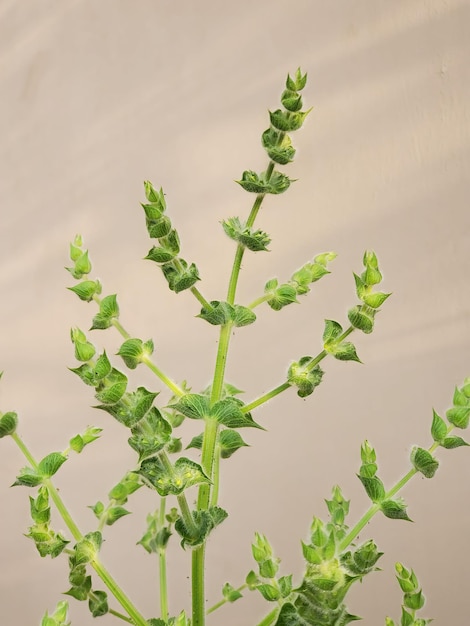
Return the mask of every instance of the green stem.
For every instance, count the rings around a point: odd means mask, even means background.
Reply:
[[[247,413],[270,400],[289,388],[291,386],[289,382],[285,382],[261,396],[250,403],[243,406],[240,410],[244,413]]]
[[[271,294],[263,294],[265,295],[261,296],[253,301],[253,302],[249,304],[247,308],[252,309],[253,309],[258,306],[264,302],[269,300],[271,298]]]
[[[215,611],[222,606],[229,602],[229,600],[228,599],[224,597],[218,602],[209,608],[206,612],[206,614],[209,614]],[[235,591],[240,593],[245,590],[248,586],[245,582],[244,584],[237,588]]]
[[[169,612],[168,607],[167,577],[166,558],[166,547],[164,546],[158,548],[159,566],[159,581],[160,603],[160,607],[161,617],[165,622],[168,621]],[[161,496],[161,502],[159,512],[159,528],[161,531],[164,527],[166,521],[165,516],[165,510],[166,498]]]
[[[158,368],[148,356],[142,356],[142,363],[144,363],[176,396],[182,396],[186,393],[180,387],[164,374],[164,372]]]
[[[205,546],[203,545],[193,551],[192,556],[192,626],[205,626],[205,604],[204,575]],[[210,401],[212,406],[221,399],[223,389],[227,357],[233,323],[229,322],[221,326]],[[205,430],[203,438],[202,459],[202,466],[207,476],[218,485],[218,477],[214,479],[214,454],[218,432],[218,423],[211,419],[206,419]],[[234,304],[240,270],[245,248],[239,244],[236,251],[227,293],[227,302],[232,305]],[[211,501],[214,505],[218,502],[216,498],[211,498],[211,484],[203,484],[199,487],[198,498],[198,510],[207,510]],[[249,228],[253,225],[265,195],[260,193],[256,198],[246,224]],[[269,180],[274,170],[274,163],[270,162],[266,172],[266,179]]]
[[[114,596],[118,602],[126,611],[132,619],[135,626],[148,626],[147,622],[143,616],[138,612],[134,605],[118,585],[96,555],[94,560],[90,563],[109,590]],[[72,535],[77,542],[84,538],[78,527],[75,523],[50,478],[44,478],[43,483],[47,489],[58,511]],[[11,436],[33,468],[37,470],[38,464],[21,438],[14,432]]]
[[[109,608],[108,611],[108,613],[128,623],[133,624],[133,623],[132,619],[118,612],[113,609]]]
[[[221,452],[220,445],[217,444],[215,448],[214,454],[213,469],[213,484],[211,493],[210,506],[216,506],[218,501],[219,490],[220,480],[220,466]]]
[[[191,293],[195,296],[205,310],[209,311],[213,308],[210,303],[206,300],[197,288],[193,286],[193,287],[190,288]]]
[[[193,550],[192,555],[192,611],[192,626],[204,626],[205,622],[205,607],[204,609],[205,593],[204,566],[205,558],[205,543],[199,547]]]
[[[257,626],[269,626],[274,623],[274,622],[277,617],[279,611],[279,607],[277,607],[267,615]]]

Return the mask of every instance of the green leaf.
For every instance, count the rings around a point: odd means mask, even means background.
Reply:
[[[403,501],[393,500],[385,500],[380,503],[380,508],[386,517],[392,519],[401,519],[409,521],[413,521],[408,517],[406,510],[406,506]]]
[[[221,424],[229,428],[253,427],[263,429],[262,427],[253,420],[250,413],[244,413],[240,410],[244,403],[237,399],[229,396],[213,405],[210,410],[210,415]]]
[[[470,445],[469,443],[468,443],[460,437],[456,436],[451,436],[453,437],[447,437],[443,439],[440,443],[443,447],[447,449],[451,449],[463,446],[467,446]]]
[[[365,295],[361,298],[365,304],[374,309],[379,308],[392,293],[374,292],[376,293],[369,293]]]
[[[193,262],[189,267],[187,262],[183,259],[180,258],[175,261],[165,263],[161,268],[163,273],[168,283],[169,288],[176,293],[178,293],[191,287],[200,279],[198,269]]]
[[[29,467],[25,467],[20,470],[20,472],[12,486],[20,486],[35,487],[41,484],[43,480],[43,476],[38,473],[37,471]]]
[[[434,440],[435,441],[440,443],[446,436],[448,431],[444,420],[433,410],[433,419],[431,429],[431,433]]]
[[[271,124],[273,127],[281,131],[290,132],[297,130],[302,126],[305,119],[312,109],[310,109],[304,112],[300,111],[295,112],[285,111],[278,109],[272,112],[269,112]]]
[[[222,594],[226,601],[232,603],[239,599],[239,598],[243,597],[242,593],[236,589],[229,583],[225,583],[222,590]]]
[[[254,230],[241,223],[240,219],[237,217],[233,217],[222,222],[222,225],[226,234],[232,239],[252,251],[267,251],[267,247],[271,241],[271,240],[268,234],[260,230]]]
[[[0,439],[6,436],[11,435],[15,432],[18,424],[17,413],[13,412],[8,412],[3,414],[0,418]]]
[[[229,322],[234,318],[235,314],[234,308],[228,302],[214,301],[210,301],[211,309],[209,310],[202,308],[200,314],[196,317],[203,319],[213,325],[223,325]]]
[[[29,498],[30,502],[30,509],[31,517],[36,525],[47,525],[50,521],[50,516],[49,497],[48,492],[46,487],[41,486],[39,490],[37,498],[35,499],[30,496]]]
[[[79,248],[74,247],[73,255],[77,258],[71,260],[74,260],[75,264],[73,268],[66,268],[66,270],[70,272],[73,277],[78,280],[82,279],[85,276],[90,273],[92,268],[91,263],[88,257],[88,250],[83,251],[78,249]],[[71,256],[72,254],[72,246],[71,248]]]
[[[193,448],[202,450],[203,438],[204,434],[202,433],[192,438],[190,442],[186,447],[186,449],[188,449]],[[231,432],[236,432],[234,431],[228,431]]]
[[[93,296],[101,293],[102,289],[100,282],[97,279],[96,281],[86,280],[72,287],[67,288],[75,293],[82,301],[90,302],[93,298]]]
[[[55,533],[47,524],[36,524],[28,529],[29,531],[26,537],[31,538],[35,543],[37,549],[41,557],[51,556],[51,558],[55,558],[63,552],[69,542],[59,533]]]
[[[107,614],[109,609],[108,606],[107,596],[106,592],[93,590],[90,595],[88,605],[91,613],[93,617],[97,617]]]
[[[102,541],[102,536],[100,532],[96,531],[87,534],[78,542],[74,545],[74,554],[73,558],[76,565],[81,565],[89,563],[95,559],[101,547]]]
[[[191,530],[186,527],[182,518],[178,518],[175,523],[175,529],[182,538],[181,545],[184,547],[189,546],[192,548],[196,548],[204,544],[209,534],[212,530],[226,519],[228,515],[226,511],[219,506],[211,507],[207,510],[197,511],[192,511],[193,519],[197,530],[197,534],[192,534]]]
[[[146,415],[145,419],[142,420],[131,429],[132,435],[128,441],[129,445],[139,454],[139,461],[155,454],[164,448],[171,438],[172,428],[168,421],[162,415],[156,407],[152,407]]]
[[[97,391],[95,397],[101,402],[105,404],[114,404],[119,401],[124,394],[127,386],[127,377],[121,372],[114,368],[111,371],[105,378],[101,380],[99,384],[96,388]]]
[[[343,330],[342,326],[338,322],[331,320],[325,319],[325,328],[323,334],[323,342],[326,344],[333,342],[342,334]]]
[[[67,459],[67,457],[57,452],[53,452],[45,457],[39,462],[38,467],[38,473],[44,478],[49,478],[55,474],[61,466]]]
[[[106,329],[110,327],[113,321],[119,317],[119,307],[117,303],[117,298],[116,293],[105,297],[101,300],[99,312],[93,319],[91,330],[96,329]]]
[[[270,159],[276,163],[284,165],[294,160],[296,150],[293,148],[291,140],[289,136],[271,127],[262,134],[262,144],[266,151]]]
[[[94,345],[88,342],[84,333],[78,328],[73,328],[75,329],[71,329],[71,339],[74,344],[75,354],[75,358],[80,361],[86,362],[91,360],[95,354],[96,351]]]
[[[303,76],[299,67],[296,71],[295,77],[291,78],[289,73],[286,80],[286,88],[292,91],[301,91],[305,87],[307,80],[307,72]]]
[[[447,418],[449,422],[458,428],[462,429],[466,429],[468,426],[470,418],[470,406],[457,406],[448,410],[446,413]]]
[[[280,593],[282,598],[287,598],[290,594],[292,591],[292,575],[287,575],[289,576],[284,576],[280,577],[278,581]]]
[[[372,501],[373,502],[380,502],[384,499],[385,493],[385,489],[383,484],[381,480],[376,476],[370,477],[360,475],[358,476],[362,483],[365,489],[367,494]]]
[[[282,309],[283,307],[295,302],[298,302],[297,297],[297,291],[294,286],[286,283],[279,286],[276,279],[272,279],[265,285],[265,293],[270,296],[267,302],[272,309],[278,311]]]
[[[230,429],[225,429],[220,432],[219,439],[219,443],[221,451],[221,458],[228,458],[234,454],[239,448],[249,446],[244,441],[238,432]]]
[[[210,415],[210,402],[206,395],[192,394],[188,393],[181,397],[176,403],[169,405],[169,407],[181,413],[186,417],[193,419],[203,419]]]
[[[56,609],[52,616],[49,616],[47,612],[43,618],[40,626],[70,626],[70,622],[66,621],[68,617],[68,604],[66,601],[62,601],[57,604]]]
[[[412,450],[410,459],[412,464],[416,470],[423,474],[427,478],[432,478],[435,474],[439,466],[438,460],[433,457],[431,453],[424,449],[419,447],[415,446]]]
[[[128,472],[121,481],[112,488],[108,495],[110,500],[114,500],[116,503],[121,505],[126,503],[128,499],[128,496],[135,492],[142,486],[138,474],[134,472]]]
[[[150,356],[153,352],[154,347],[151,339],[145,343],[141,340],[136,338],[132,338],[127,340],[122,344],[117,353],[122,358],[129,369],[135,369],[139,363],[141,363],[145,357]]]
[[[106,411],[125,426],[131,428],[137,424],[146,414],[150,409],[157,394],[149,391],[143,387],[138,387],[136,391],[132,392],[126,392],[117,403],[110,405],[99,405],[94,407]]]
[[[321,382],[323,375],[323,371],[317,364],[312,370],[309,366],[312,361],[312,357],[308,356],[304,356],[297,362],[293,362],[288,369],[287,379],[290,385],[297,386],[299,397],[305,397],[311,394],[314,390]]]
[[[365,305],[357,305],[348,311],[348,318],[350,322],[353,327],[358,329],[367,334],[372,333],[374,324],[375,309],[370,308]]]
[[[251,324],[256,321],[256,315],[250,308],[239,305],[234,305],[234,311],[233,318],[234,326],[238,327],[242,327]]]
[[[262,583],[257,586],[258,590],[266,601],[276,601],[280,599],[280,593],[279,589],[275,586],[270,584]]]
[[[154,487],[161,496],[171,495],[178,495],[191,486],[198,484],[211,482],[205,474],[201,466],[187,458],[183,457],[179,458],[171,469],[164,466],[158,457],[152,457],[143,461],[138,472],[144,479],[148,483]]]
[[[287,89],[281,94],[281,102],[284,107],[289,111],[294,112],[300,111],[302,107],[302,98],[300,94],[293,90]]]
[[[153,261],[157,263],[168,263],[178,255],[180,251],[180,244],[179,237],[176,230],[172,229],[166,236],[159,238],[160,247],[153,246],[145,258],[145,259]]]
[[[274,171],[268,180],[266,172],[263,172],[259,175],[252,171],[244,171],[241,180],[235,181],[247,191],[258,194],[280,194],[284,192],[289,188],[291,181],[287,175]]]
[[[111,526],[122,517],[130,514],[131,512],[120,506],[116,506],[110,508],[107,513],[106,518],[106,525]]]

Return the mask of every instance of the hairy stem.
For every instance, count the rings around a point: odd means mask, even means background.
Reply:
[[[166,558],[166,546],[162,546],[158,548],[159,568],[159,580],[160,606],[161,618],[166,622],[169,616],[168,605],[167,579]],[[165,525],[165,509],[166,499],[165,497],[161,497],[159,513],[159,529],[161,530]]]

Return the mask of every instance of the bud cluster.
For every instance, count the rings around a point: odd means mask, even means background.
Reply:
[[[425,605],[425,598],[420,587],[416,576],[413,570],[409,570],[400,563],[396,563],[395,567],[397,580],[401,589],[404,593],[403,599],[401,620],[399,626],[425,626],[431,623],[432,619],[417,618],[415,613]],[[387,617],[385,621],[385,626],[397,626],[391,618]]]
[[[363,262],[365,269],[361,275],[354,274],[358,298],[362,301],[362,305],[357,305],[348,311],[348,317],[352,326],[368,334],[372,332],[374,325],[374,319],[379,308],[391,294],[382,292],[374,292],[372,289],[382,281],[382,275],[379,269],[377,257],[375,253],[371,251],[366,251],[363,258]]]
[[[258,194],[280,194],[288,189],[292,181],[286,175],[274,170],[274,164],[284,165],[294,160],[295,151],[291,139],[287,133],[297,130],[301,127],[310,110],[300,111],[303,105],[300,91],[306,86],[307,76],[298,69],[294,77],[287,76],[285,89],[281,96],[281,102],[283,109],[278,109],[270,113],[270,126],[262,135],[262,144],[271,162],[267,170],[259,174],[250,170],[244,171],[241,180],[236,181],[247,191]]]
[[[265,299],[270,307],[275,311],[279,311],[285,306],[298,301],[297,296],[307,294],[310,290],[309,285],[319,280],[324,276],[330,273],[326,265],[337,257],[336,253],[332,252],[328,252],[316,255],[312,262],[307,263],[295,272],[287,283],[279,284],[278,280],[274,278],[268,281],[265,286]]]
[[[180,243],[177,231],[173,228],[169,217],[165,214],[166,206],[163,190],[157,191],[147,180],[144,184],[147,203],[141,204],[145,212],[147,230],[150,237],[158,240],[159,245],[152,247],[145,258],[159,264],[170,289],[177,293],[190,288],[199,280],[199,272],[194,263],[189,265],[185,260],[179,257]]]
[[[377,569],[376,564],[382,554],[373,541],[368,541],[353,550],[341,553],[340,544],[347,531],[345,519],[349,511],[349,501],[345,500],[339,487],[334,487],[332,499],[326,501],[331,518],[326,524],[318,518],[314,518],[311,526],[309,543],[302,543],[303,554],[307,567],[302,583],[295,591],[296,597],[282,605],[276,626],[284,626],[300,623],[310,626],[321,624],[347,624],[359,618],[348,613],[343,601],[348,590],[355,581],[360,581],[367,574]]]
[[[87,572],[86,566],[95,560],[100,550],[102,543],[102,537],[100,531],[96,531],[86,534],[80,541],[75,544],[73,552],[69,559],[69,582],[72,586],[65,594],[70,596],[79,601],[83,601],[88,600],[89,609],[94,618],[107,614],[109,610],[107,597],[107,593],[104,591],[92,589],[92,577]]]
[[[250,589],[257,589],[267,601],[275,602],[287,599],[292,592],[292,575],[277,577],[277,573],[279,569],[280,559],[274,556],[273,550],[267,538],[263,535],[259,533],[255,533],[255,540],[252,546],[252,553],[254,558],[258,565],[259,575],[252,571],[248,575],[246,581]]]
[[[385,488],[383,483],[377,475],[378,466],[376,462],[376,452],[366,439],[361,446],[361,458],[362,462],[358,476],[368,496],[372,502],[378,505],[385,516],[392,519],[401,519],[411,521],[407,514],[406,505],[401,498],[392,499],[387,497]]]

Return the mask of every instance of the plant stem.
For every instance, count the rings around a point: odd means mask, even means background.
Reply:
[[[136,626],[149,626],[144,617],[140,614],[134,605],[115,581],[96,555],[94,560],[90,563],[109,590],[114,596],[118,602],[126,611],[132,619],[132,623]],[[77,542],[84,538],[78,527],[75,523],[50,478],[44,478],[43,483],[47,489],[62,518],[67,526],[72,535]],[[38,464],[19,435],[15,432],[11,436],[33,468],[37,470]]]
[[[291,387],[290,383],[286,381],[277,387],[264,394],[262,396],[248,404],[247,404],[240,408],[243,413],[247,413],[270,400],[284,391]]]
[[[192,553],[192,626],[204,626],[205,622],[205,610],[204,606],[205,598],[205,584],[204,573],[205,551],[205,543],[197,548]]]
[[[118,612],[113,609],[109,608],[108,611],[108,613],[130,624],[133,624],[133,620],[130,618]]]
[[[118,618],[128,623],[133,624],[133,623],[132,619],[118,612],[113,609],[109,608],[108,611],[109,614],[113,615]]]
[[[185,392],[159,369],[148,356],[142,356],[142,363],[144,363],[176,396],[184,396]]]
[[[205,310],[209,311],[213,308],[210,304],[203,296],[197,288],[193,286],[193,287],[190,288],[191,293],[195,296]]]
[[[213,467],[213,484],[211,494],[210,506],[216,506],[218,501],[219,490],[220,480],[220,466],[221,452],[220,445],[217,444],[215,448],[214,454]]]
[[[253,302],[249,304],[247,308],[251,309],[251,310],[263,303],[271,298],[271,294],[263,294],[265,295],[261,296],[253,301]]]
[[[205,546],[203,545],[193,550],[192,556],[192,626],[205,626],[205,601],[204,576]],[[228,350],[233,323],[229,322],[221,326],[210,401],[211,406],[221,399],[223,388]],[[218,432],[218,423],[214,420],[206,419],[202,450],[202,466],[206,474],[217,486],[220,478],[214,478],[214,456]],[[233,306],[235,300],[236,290],[245,247],[239,243],[236,251],[227,293],[227,302]],[[207,510],[210,502],[214,506],[217,502],[217,494],[211,499],[211,484],[203,484],[199,487],[198,498],[198,510]],[[246,225],[251,228],[255,220],[264,198],[264,194],[258,194],[250,212]],[[270,162],[266,172],[266,180],[269,180],[274,170],[274,163]],[[218,463],[216,467],[218,472]]]
[[[158,548],[159,566],[159,580],[160,602],[160,607],[161,617],[165,622],[168,621],[169,612],[168,609],[167,576],[166,561],[166,547],[163,546]],[[161,500],[159,512],[159,529],[162,530],[165,525],[165,510],[166,498],[161,496]]]

